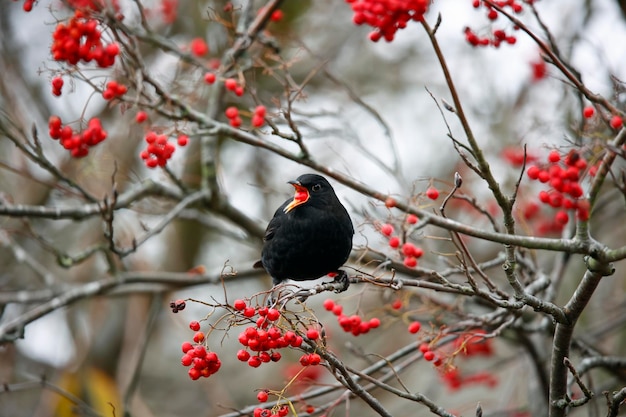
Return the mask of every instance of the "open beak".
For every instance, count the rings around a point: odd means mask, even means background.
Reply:
[[[284,212],[287,213],[296,207],[307,202],[310,197],[308,190],[297,181],[289,181],[288,183],[292,185],[295,189],[295,194],[293,200],[284,208]]]

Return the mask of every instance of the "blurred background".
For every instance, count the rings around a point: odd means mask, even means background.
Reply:
[[[187,302],[187,309],[174,315],[168,307],[171,300],[189,298],[203,301],[244,298],[269,288],[272,280],[251,266],[259,257],[263,232],[276,207],[293,193],[287,182],[311,169],[264,150],[222,137],[215,138],[215,178],[231,210],[189,208],[122,260],[107,251],[107,223],[99,216],[56,220],[35,215],[0,215],[0,326],[56,297],[67,297],[90,281],[112,286],[41,315],[0,346],[1,416],[131,415],[137,416],[220,415],[256,402],[256,389],[283,387],[299,355],[253,370],[236,360],[237,331],[209,343],[223,361],[220,374],[193,382],[180,364],[181,343],[191,339],[188,322],[204,318],[209,312],[204,304]],[[405,197],[421,193],[430,186],[449,190],[456,170],[463,176],[465,189],[489,208],[489,189],[461,161],[448,135],[462,141],[464,135],[454,115],[443,107],[451,101],[440,67],[422,27],[412,22],[390,43],[368,41],[368,28],[353,25],[350,5],[339,0],[283,2],[284,19],[271,23],[263,33],[280,47],[280,61],[247,73],[251,96],[225,95],[220,106],[264,104],[280,129],[290,130],[281,112],[287,107],[283,87],[288,80],[304,87],[290,113],[314,159],[379,191]],[[107,102],[87,84],[67,78],[62,97],[50,95],[50,79],[63,68],[50,58],[51,35],[57,22],[71,14],[61,1],[39,0],[31,12],[25,14],[22,1],[3,1],[0,10],[0,108],[3,124],[29,138],[34,125],[47,161],[97,199],[112,198],[114,185],[120,194],[151,181],[169,185],[172,178],[163,171],[147,169],[139,157],[146,127],[134,121],[137,108]],[[518,30],[516,43],[495,48],[474,48],[464,40],[464,27],[489,33],[491,22],[468,1],[436,0],[426,16],[432,26],[441,15],[437,35],[476,138],[484,148],[498,180],[506,187],[513,187],[521,167],[512,161],[525,144],[529,154],[543,159],[551,148],[568,149],[579,142],[582,100],[553,67],[543,62],[538,46]],[[589,89],[621,104],[624,98],[621,82],[626,76],[626,27],[619,1],[543,1],[535,6],[563,56],[579,73]],[[406,332],[406,317],[389,306],[397,299],[425,324],[437,321],[424,289],[410,296],[354,285],[347,294],[315,296],[306,303],[327,327],[333,349],[360,368],[368,364],[359,348],[385,356],[416,339]],[[497,390],[482,384],[459,392],[450,391],[430,365],[423,363],[402,380],[458,414],[473,413],[478,398],[485,409],[524,409],[533,395],[535,375],[513,340],[497,341],[494,350],[500,354],[466,362],[467,369],[490,370],[498,379]],[[0,139],[0,203],[81,209],[90,204],[71,185],[53,176],[2,135]],[[155,32],[181,48],[197,37],[205,39],[215,59],[231,45],[233,33],[220,21],[226,1],[148,0],[142,2]],[[202,83],[202,72],[147,42],[140,47],[151,74],[202,112],[209,108],[213,87]],[[330,181],[352,216],[356,232],[351,267],[364,267],[361,259],[371,251],[385,253],[386,243],[375,228],[377,222],[395,221],[397,214],[338,182]],[[601,286],[583,326],[594,330],[589,339],[617,355],[624,350],[622,279]],[[117,246],[125,248],[159,224],[176,203],[174,198],[151,196],[115,213],[112,223]],[[99,116],[109,137],[82,159],[74,159],[46,134],[50,114],[69,122]],[[320,306],[327,297],[340,301],[348,312],[384,318],[382,331],[357,337],[342,333],[332,314]],[[167,167],[189,188],[200,186],[200,138],[192,136],[190,146],[178,148]],[[608,197],[593,233],[610,245],[624,235],[624,212]],[[447,268],[446,247],[433,233],[414,237],[427,252],[423,262],[433,268]],[[480,262],[494,258],[500,247],[469,238],[473,253]],[[563,297],[568,297],[575,284],[565,282],[585,269],[581,261],[564,269]],[[128,26],[139,25],[135,1],[118,1]],[[81,75],[102,84],[112,73],[84,64]],[[399,416],[429,414],[426,409],[399,403],[389,407]],[[455,219],[488,227],[488,222],[458,207],[452,212]],[[273,136],[267,127],[259,137],[295,152],[295,143]],[[541,25],[528,9],[520,18],[545,39]],[[538,189],[526,183],[519,195],[520,202],[533,200]],[[172,123],[152,111],[149,125],[166,129]],[[321,385],[335,382],[324,370],[310,380]],[[550,254],[541,254],[548,275],[555,270]],[[323,403],[337,396],[332,395],[315,400]],[[235,11],[246,6],[232,1]],[[66,398],[79,398],[78,407]]]

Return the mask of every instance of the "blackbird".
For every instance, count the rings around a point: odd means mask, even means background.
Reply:
[[[348,278],[346,272],[338,269],[347,261],[352,248],[353,226],[349,214],[337,197],[331,185],[324,177],[313,174],[305,174],[289,182],[295,189],[294,197],[284,202],[276,211],[265,232],[261,260],[254,265],[263,268],[272,276],[274,286],[288,279],[299,281],[313,280],[330,273],[337,273],[336,280],[343,284],[342,291],[348,288]]]

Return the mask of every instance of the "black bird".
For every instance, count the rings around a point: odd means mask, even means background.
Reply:
[[[347,261],[352,248],[353,226],[349,214],[337,197],[331,185],[324,177],[313,174],[305,174],[289,182],[296,190],[293,198],[286,201],[277,209],[265,232],[261,261],[254,265],[258,267],[262,266],[272,277],[274,286],[288,279],[299,281],[312,280],[319,278],[329,273],[337,273],[336,280],[344,284],[343,290],[347,289],[348,279],[346,272],[338,269]]]

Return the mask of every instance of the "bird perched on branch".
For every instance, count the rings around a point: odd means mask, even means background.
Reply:
[[[344,284],[343,290],[347,289],[349,283],[346,272],[339,269],[347,260],[351,251],[354,229],[349,214],[337,197],[331,185],[324,177],[313,174],[305,174],[289,182],[295,189],[294,197],[284,202],[276,211],[265,232],[261,259],[254,267],[262,267],[272,276],[274,286],[288,279],[299,281],[314,280],[330,273],[337,274],[335,280]]]

